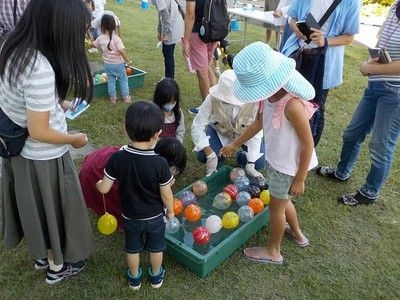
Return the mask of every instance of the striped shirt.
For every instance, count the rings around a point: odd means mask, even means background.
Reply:
[[[388,51],[392,61],[399,60],[400,58],[400,21],[397,17],[395,13],[397,4],[400,0],[397,0],[392,6],[389,11],[389,14],[383,25],[382,30],[378,43],[378,47],[386,48]],[[396,81],[400,82],[400,75],[384,75],[373,75],[369,76],[369,81]]]
[[[14,0],[1,0],[0,3],[0,23],[5,27],[7,31],[9,31],[13,30],[15,26],[14,21],[13,12],[14,14]],[[16,15],[16,21],[18,21],[22,15],[30,0],[18,0],[17,2]]]
[[[0,80],[0,106],[10,119],[17,124],[23,127],[27,127],[27,119],[26,114],[28,109],[32,111],[43,112],[49,112],[49,127],[58,132],[67,133],[67,127],[64,111],[58,103],[55,86],[55,74],[48,60],[39,52],[35,64],[27,67],[25,72],[20,75],[16,82],[16,86],[11,87],[8,81],[9,65],[7,65],[4,76],[4,80]],[[46,160],[61,157],[68,149],[68,145],[57,145],[40,142],[28,137],[21,154],[24,158],[35,160]]]

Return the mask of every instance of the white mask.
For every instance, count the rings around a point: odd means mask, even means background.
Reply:
[[[164,111],[169,112],[171,112],[174,108],[176,104],[176,102],[172,102],[174,103],[167,103],[163,105],[163,107]]]

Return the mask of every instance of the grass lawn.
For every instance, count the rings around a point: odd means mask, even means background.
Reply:
[[[165,281],[161,289],[152,289],[146,279],[138,292],[129,289],[124,275],[125,261],[123,232],[118,232],[110,236],[102,236],[96,229],[97,216],[90,214],[96,239],[96,249],[83,273],[55,286],[47,286],[44,281],[45,275],[34,270],[32,260],[27,252],[25,243],[12,250],[6,250],[3,241],[0,241],[0,299],[32,298],[39,299],[108,299],[112,298],[121,299],[295,299],[400,299],[400,267],[400,155],[397,151],[392,172],[385,185],[379,203],[366,207],[346,207],[338,204],[337,199],[341,194],[355,191],[363,182],[369,168],[370,161],[366,143],[350,180],[344,183],[337,183],[321,179],[312,172],[308,176],[306,193],[295,202],[301,224],[311,243],[309,247],[301,249],[285,236],[282,243],[282,253],[286,260],[285,265],[275,266],[258,264],[245,259],[240,249],[208,276],[201,279],[165,254],[164,264],[167,270]],[[114,11],[121,19],[122,37],[128,53],[137,68],[147,71],[144,88],[132,90],[133,100],[146,99],[151,100],[156,82],[164,76],[164,70],[161,50],[156,47],[157,12],[153,6],[150,10],[140,10],[139,0],[127,0],[123,5],[109,0],[106,7]],[[368,57],[366,48],[352,45],[346,49],[344,82],[340,87],[331,91],[328,99],[325,131],[317,151],[320,163],[333,165],[337,162],[340,150],[342,133],[349,121],[366,85],[366,78],[361,76],[358,70],[360,62]],[[69,121],[69,129],[78,129],[87,133],[92,144],[97,147],[108,145],[121,145],[128,142],[123,129],[124,114],[127,106],[120,101],[115,105],[109,105],[107,98],[96,98],[89,109],[74,121]],[[205,169],[195,160],[190,134],[192,116],[186,113],[188,107],[201,104],[196,77],[187,72],[179,45],[176,50],[176,79],[181,89],[182,107],[185,113],[186,129],[185,143],[188,156],[188,164],[185,173],[179,177],[174,187],[175,192],[205,175]],[[264,228],[243,246],[262,245],[266,243],[269,232],[268,228]],[[249,26],[249,41],[264,40],[265,33],[262,27]],[[231,42],[230,51],[236,53],[242,48],[242,42]],[[149,265],[148,255],[143,256],[142,265],[146,270]],[[90,54],[90,61],[100,61],[100,54]],[[230,34],[232,40],[242,37],[242,32]]]

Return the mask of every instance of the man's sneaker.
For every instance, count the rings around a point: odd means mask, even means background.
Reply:
[[[165,272],[165,269],[162,267],[161,266],[159,273],[156,275],[155,276],[152,272],[152,268],[150,267],[149,266],[148,273],[149,273],[151,286],[154,288],[160,288],[162,285],[166,270]]]
[[[197,107],[191,107],[193,108],[189,108],[188,111],[189,113],[193,115],[197,115],[197,114],[199,110],[199,108]]]
[[[333,168],[328,166],[320,166],[316,168],[316,174],[327,178],[336,180],[342,182],[346,181],[350,178],[342,179],[336,176],[336,169]]]
[[[358,191],[357,193],[352,194],[344,195],[337,200],[342,204],[350,206],[365,205],[367,205],[372,204],[376,202],[376,199],[372,199],[365,196]]]
[[[48,269],[46,279],[46,283],[52,285],[60,282],[66,278],[70,276],[75,275],[81,272],[84,268],[86,264],[83,260],[79,262],[75,263],[64,263],[64,264],[63,268],[59,271],[55,271],[49,270]]]
[[[141,268],[139,268],[139,272],[137,276],[135,277],[133,277],[129,269],[127,269],[127,276],[129,287],[134,290],[139,290],[141,286],[141,282],[143,275],[143,273]]]
[[[47,258],[43,258],[45,259],[39,259],[35,260],[34,268],[37,270],[47,270],[49,265],[48,266],[48,262]]]

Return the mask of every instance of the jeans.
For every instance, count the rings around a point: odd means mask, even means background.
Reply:
[[[129,93],[128,78],[126,74],[125,65],[124,63],[120,63],[118,64],[104,64],[104,68],[108,78],[108,93],[110,97],[115,97],[117,93],[116,92],[116,80],[118,79],[120,85],[121,91],[122,96],[124,97],[129,96]]]
[[[371,162],[371,166],[365,182],[360,189],[361,193],[369,198],[374,199],[378,198],[385,180],[389,174],[392,164],[394,154],[400,133],[400,82],[378,81],[380,82],[369,82],[362,98],[353,116],[351,121],[343,135],[343,142],[340,160],[337,166],[336,176],[342,179],[347,179],[350,175],[354,167],[366,135],[372,131],[372,135],[369,147]]]
[[[221,156],[218,156],[220,150],[223,146],[216,131],[212,127],[208,125],[206,129],[206,134],[210,137],[209,142],[210,146],[217,155],[218,157],[218,168],[223,165],[225,158]],[[242,152],[247,150],[247,145],[242,145],[241,147],[243,151],[239,151],[236,156],[236,160],[238,165],[242,168],[244,168],[248,161],[246,155]],[[265,155],[263,155],[255,162],[255,169],[259,170],[265,168],[266,163],[265,160]],[[207,157],[203,150],[202,151],[197,152],[197,158],[200,162],[205,164],[207,160]],[[265,144],[263,139],[260,148],[260,153],[265,153]]]
[[[174,78],[175,72],[175,67],[174,54],[175,44],[173,44],[167,45],[163,43],[162,46],[162,51],[164,58],[165,73],[165,77]]]

